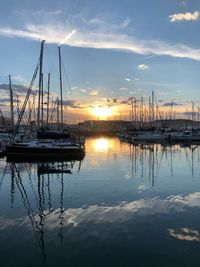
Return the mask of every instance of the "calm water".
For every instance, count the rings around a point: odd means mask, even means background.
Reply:
[[[189,147],[152,145],[135,146],[124,143],[115,138],[92,138],[87,140],[86,145],[87,154],[82,162],[70,162],[50,164],[6,163],[6,159],[1,159],[0,164],[0,263],[2,267],[17,266],[114,266],[199,266],[200,262],[200,154],[200,147],[196,146]]]

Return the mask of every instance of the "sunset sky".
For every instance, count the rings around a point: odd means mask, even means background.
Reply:
[[[195,101],[196,106],[200,105],[200,37],[199,33],[200,23],[200,1],[196,0],[139,0],[125,0],[121,1],[107,0],[42,0],[2,0],[0,11],[0,91],[1,95],[0,106],[2,111],[8,103],[8,75],[11,74],[13,85],[21,85],[16,88],[16,92],[21,95],[25,94],[27,86],[30,82],[38,59],[41,40],[45,39],[44,66],[44,77],[50,72],[52,78],[51,91],[55,98],[59,91],[58,58],[57,46],[61,45],[62,56],[69,82],[63,73],[64,87],[64,96],[65,104],[69,113],[74,113],[81,118],[82,114],[87,118],[99,116],[93,110],[100,106],[104,108],[105,117],[117,115],[119,119],[129,113],[130,108],[127,104],[132,97],[139,99],[143,96],[147,104],[152,91],[154,90],[160,106],[169,109],[171,101],[173,106],[182,111],[191,108],[191,102]],[[113,110],[110,114],[106,114],[105,106]],[[35,87],[39,86],[37,80]]]

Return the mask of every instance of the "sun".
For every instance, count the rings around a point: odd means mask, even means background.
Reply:
[[[112,108],[108,107],[94,107],[91,112],[91,113],[97,117],[99,119],[103,119],[108,117],[112,115]]]

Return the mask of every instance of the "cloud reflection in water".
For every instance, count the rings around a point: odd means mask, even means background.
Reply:
[[[64,217],[64,226],[70,225],[75,228],[81,224],[94,223],[118,223],[125,222],[131,220],[137,216],[143,216],[174,213],[182,212],[186,212],[188,208],[200,208],[200,192],[196,192],[185,196],[181,195],[171,196],[166,199],[155,198],[149,199],[141,199],[136,201],[128,202],[122,202],[118,205],[114,206],[101,206],[93,205],[86,208],[78,208],[74,209],[72,208],[64,211],[63,215]],[[56,223],[57,221],[59,209],[57,209],[46,217],[46,227],[52,230],[60,225]]]

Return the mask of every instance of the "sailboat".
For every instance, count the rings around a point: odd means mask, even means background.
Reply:
[[[42,71],[43,57],[44,41],[41,41],[40,55],[34,74],[21,110],[19,116],[15,129],[13,136],[13,140],[11,144],[6,147],[6,152],[9,159],[15,159],[19,157],[34,158],[36,159],[41,158],[50,158],[68,157],[72,157],[72,159],[82,159],[85,154],[85,149],[83,145],[79,143],[69,135],[68,135],[63,132],[52,132],[38,131],[38,138],[32,141],[26,142],[16,142],[15,138],[19,129],[28,101],[38,71],[39,69],[39,84],[38,105],[38,109],[37,120],[38,130],[40,130],[41,122],[43,127],[43,106],[41,110],[41,105],[43,105],[43,90]],[[62,88],[61,60],[60,51],[60,46],[59,49],[59,63],[60,77],[61,111],[61,125],[63,128],[63,111]]]

